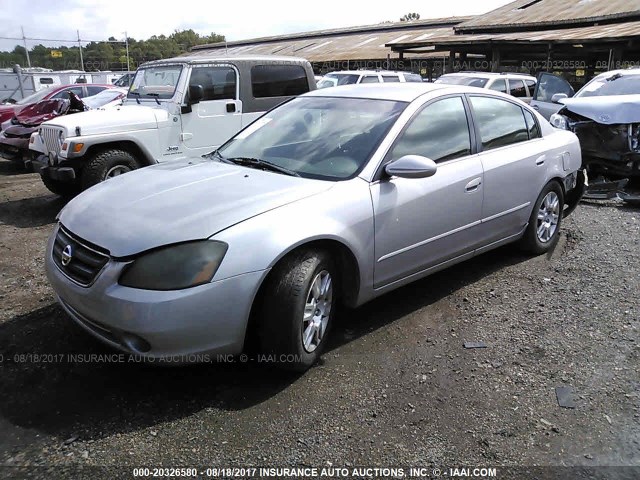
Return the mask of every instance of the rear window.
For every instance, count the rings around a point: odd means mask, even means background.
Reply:
[[[390,83],[399,82],[401,81],[397,75],[382,75],[383,82],[387,83],[392,82]]]
[[[520,98],[526,97],[527,95],[524,82],[518,79],[509,79],[510,94],[515,97]]]
[[[301,66],[297,65],[258,65],[251,68],[251,76],[253,96],[257,98],[288,96],[300,95],[309,91],[309,85],[305,69]]]

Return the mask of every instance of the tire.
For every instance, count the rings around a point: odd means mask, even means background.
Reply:
[[[543,189],[536,201],[530,217],[528,226],[521,241],[521,245],[525,251],[537,255],[545,253],[554,248],[558,240],[564,206],[564,196],[562,188],[556,181],[550,181]]]
[[[55,194],[66,198],[70,198],[78,194],[81,190],[80,186],[74,182],[63,182],[47,177],[41,175],[41,179],[48,190]]]
[[[137,169],[139,165],[135,157],[127,151],[116,149],[108,149],[97,154],[87,163],[82,172],[81,178],[82,190],[86,189],[116,175]]]
[[[308,250],[291,256],[274,269],[267,280],[261,300],[258,322],[260,351],[281,368],[301,372],[305,371],[316,363],[325,347],[337,306],[339,288],[337,273],[333,261],[327,252]]]

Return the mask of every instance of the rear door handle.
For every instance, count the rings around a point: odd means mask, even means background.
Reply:
[[[544,155],[542,155],[536,159],[536,165],[539,166],[544,165],[546,158],[546,156]]]
[[[476,178],[472,180],[465,186],[465,191],[468,193],[473,192],[477,190],[481,184],[481,178]]]

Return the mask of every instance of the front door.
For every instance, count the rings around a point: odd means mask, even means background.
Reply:
[[[384,177],[370,186],[375,219],[375,245],[374,288],[381,288],[458,256],[473,252],[476,243],[475,234],[480,222],[483,192],[483,175],[481,163],[477,155],[472,154],[468,117],[463,99],[459,96],[452,96],[429,104],[416,114],[398,138],[385,159],[384,164],[406,155],[421,155],[437,162],[438,170],[432,177],[420,179],[392,178]]]
[[[199,85],[203,87],[204,96],[200,102],[191,105],[191,112],[181,114],[182,128],[181,140],[186,148],[197,154],[206,153],[211,151],[219,146],[239,131],[242,126],[242,104],[238,97],[239,89],[238,71],[231,65],[215,64],[213,65],[199,65],[192,68],[189,85]]]
[[[549,73],[539,73],[538,80],[533,98],[529,104],[548,120],[553,114],[558,112],[563,105],[552,101],[553,94],[562,93],[571,98],[575,93],[573,88],[567,81],[560,77]]]

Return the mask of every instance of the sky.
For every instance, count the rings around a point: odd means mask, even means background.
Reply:
[[[217,0],[181,0],[180,2],[148,0],[0,0],[0,37],[21,37],[21,25],[24,29],[25,37],[70,40],[77,38],[77,29],[82,40],[105,40],[111,36],[123,40],[125,30],[129,36],[139,40],[162,34],[169,35],[175,30],[192,29],[201,34],[219,33],[226,36],[229,41],[331,28],[373,24],[385,21],[397,21],[406,13],[415,12],[420,14],[421,19],[481,14],[506,4],[511,0],[406,0],[355,2],[344,0],[314,0],[308,1],[262,0],[227,1]],[[0,39],[0,50],[11,50],[21,41]],[[39,43],[49,46],[62,45],[59,41],[28,41],[29,48]]]

